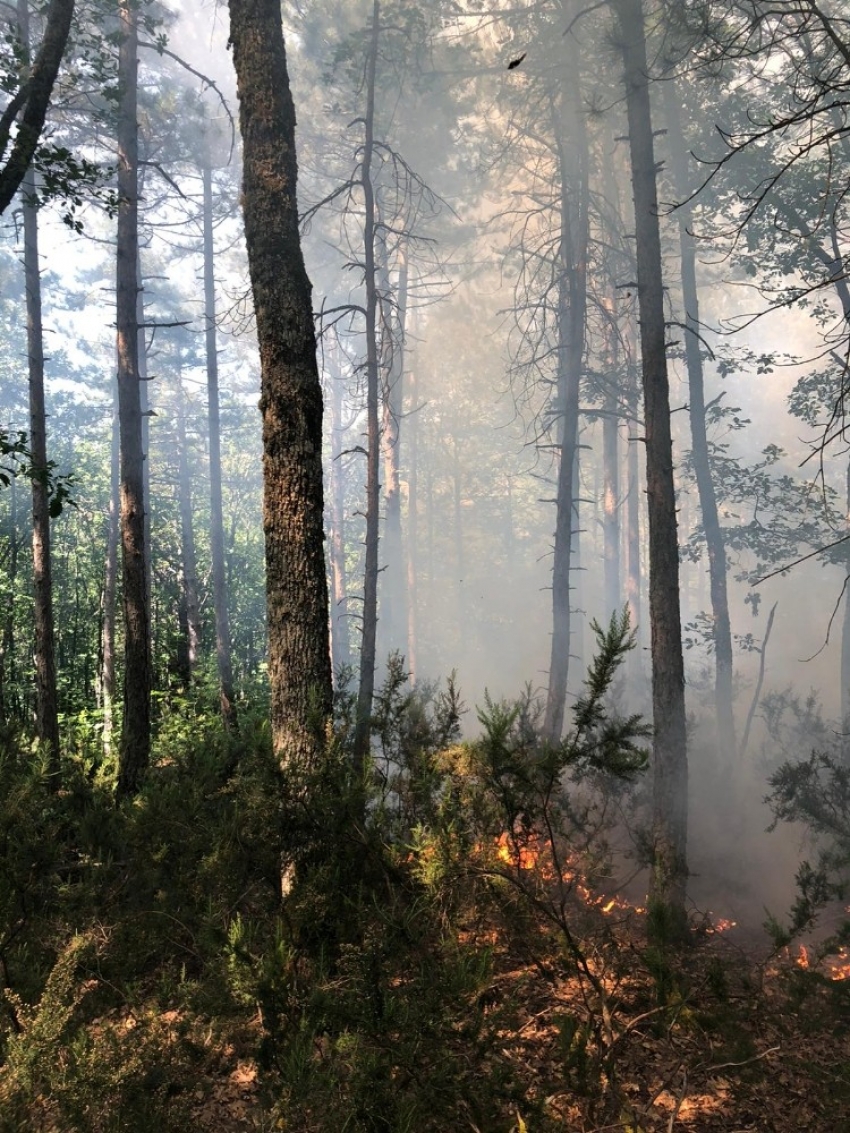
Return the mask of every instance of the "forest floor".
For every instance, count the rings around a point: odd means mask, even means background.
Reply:
[[[521,962],[502,950],[484,1011],[497,1011],[509,1004],[513,1025],[503,1030],[503,1051],[530,1095],[545,1096],[546,1126],[574,1133],[697,1133],[850,1133],[850,989],[835,966],[810,967],[805,948],[771,955],[764,935],[733,927],[702,933],[682,963],[690,990],[675,1003],[676,991],[664,1011],[647,1006],[647,997],[658,993],[648,985],[645,973],[610,989],[611,1030],[606,1040],[602,1021],[594,1040],[607,1048],[603,1060],[565,1031],[564,1021],[586,1016],[589,989],[585,978],[559,978],[540,964]],[[259,1035],[259,1019],[248,1022],[239,1038],[214,1045],[205,1074],[193,1085],[192,1126],[209,1133],[232,1133],[286,1128],[273,1122],[252,1052]],[[524,1118],[519,1105],[513,1130],[534,1133],[534,1121]],[[633,927],[634,938],[627,946],[641,951],[646,943]],[[617,1094],[617,1117],[610,1115],[611,1094]],[[487,1075],[486,1062],[469,1073]],[[490,1133],[469,1122],[469,1133]]]
[[[468,1058],[469,1076],[503,1078],[506,1063],[518,1088],[498,1125],[479,1126],[472,1117],[450,1133],[535,1133],[539,1130],[594,1133],[850,1133],[850,981],[836,960],[816,963],[801,946],[770,955],[765,935],[735,927],[701,928],[685,951],[661,957],[647,946],[642,917],[629,912],[615,928],[619,954],[588,948],[570,976],[553,939],[544,933],[536,956],[518,952],[492,928],[477,927],[479,945],[487,933],[494,960],[488,985],[477,1001],[481,1013],[495,1020],[495,1039],[479,1061]],[[216,1021],[182,1010],[132,1011],[125,1007],[92,1017],[87,1027],[104,1050],[104,1036],[118,1050],[132,1051],[134,1033],[163,1053],[174,1052],[167,1128],[209,1133],[311,1129],[302,1119],[291,1126],[273,1100],[280,1097],[280,1077],[262,1074],[256,1057],[264,1034],[259,1011]],[[0,1129],[61,1133],[77,1130],[145,1129],[132,1117],[129,1124],[59,1118],[53,1101],[42,1094],[22,1124],[6,1125],[0,1106]],[[155,1091],[162,1084],[149,1073],[144,1087]]]

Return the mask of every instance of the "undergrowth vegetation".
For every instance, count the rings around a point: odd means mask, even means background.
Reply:
[[[533,695],[511,704],[489,701],[479,710],[480,738],[461,742],[462,704],[453,679],[443,688],[410,688],[400,658],[391,658],[374,717],[374,754],[365,785],[351,771],[352,700],[342,682],[334,738],[317,767],[279,769],[262,718],[243,711],[238,741],[223,735],[211,716],[164,709],[154,766],[139,798],[116,806],[109,768],[79,736],[66,756],[62,791],[51,792],[45,765],[19,734],[3,734],[0,755],[0,1056],[0,1131],[241,1129],[409,1133],[654,1127],[647,1116],[663,1090],[676,1092],[679,1070],[667,1060],[654,1087],[636,1081],[635,1059],[655,1043],[666,1051],[709,1036],[720,1060],[758,1065],[756,1038],[741,1027],[736,999],[749,1004],[759,987],[739,985],[722,962],[682,959],[660,934],[647,944],[638,912],[612,887],[611,847],[646,762],[642,721],[608,714],[611,684],[632,642],[626,619],[617,619],[604,631],[567,739],[556,746],[541,741]],[[227,1125],[221,1106],[204,1120],[206,1092],[241,1058],[258,1067],[259,1084],[248,1123]]]

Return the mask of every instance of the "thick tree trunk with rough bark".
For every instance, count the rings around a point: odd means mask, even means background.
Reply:
[[[117,367],[120,442],[120,501],[125,647],[124,705],[117,788],[120,797],[137,794],[150,759],[151,689],[150,625],[146,571],[143,434],[139,364],[138,291],[138,237],[137,10],[132,0],[119,0],[121,40],[119,50],[119,79],[122,91],[118,119],[118,217],[116,289]]]
[[[646,469],[649,533],[649,584],[654,728],[653,769],[653,856],[650,897],[655,906],[683,922],[687,874],[687,763],[683,664],[679,596],[679,564],[660,243],[655,160],[650,105],[642,0],[611,0],[618,19],[624,65],[636,231],[637,271],[645,416]]]
[[[375,255],[375,198],[372,180],[372,160],[374,149],[375,83],[380,27],[380,0],[374,0],[370,45],[366,63],[364,141],[361,169],[361,182],[364,200],[364,266],[366,301],[366,370],[367,450],[365,555],[359,687],[354,742],[355,769],[361,772],[369,750],[376,661],[380,485],[379,363],[378,352],[378,315],[379,307]]]
[[[322,456],[322,397],[317,362],[311,291],[301,249],[296,197],[295,113],[291,95],[278,0],[229,0],[230,34],[238,86],[240,126],[243,143],[243,203],[247,249],[260,348],[264,454],[264,498],[272,732],[275,751],[283,766],[314,762],[324,752],[332,706],[332,678],[328,625],[328,595],[324,556]]]
[[[559,742],[563,729],[571,648],[572,559],[575,549],[576,530],[577,461],[579,398],[585,343],[588,228],[588,145],[579,88],[576,44],[572,36],[567,38],[565,72],[553,111],[560,184],[560,235],[558,259],[558,349],[557,402],[559,414],[558,439],[559,453],[552,586],[553,624],[548,684],[543,729],[550,741]]]
[[[711,470],[707,437],[703,365],[701,352],[699,302],[696,277],[696,255],[695,242],[689,228],[692,210],[683,202],[677,210],[682,278],[682,296],[684,307],[686,361],[689,387],[689,414],[693,452],[693,462],[708,557],[715,657],[715,707],[719,755],[728,767],[734,762],[737,752],[733,706],[733,651],[727,585],[727,564],[724,535],[719,520],[716,492]],[[675,81],[671,79],[662,83],[675,191],[679,200],[686,203],[690,195],[690,178]]]
[[[221,716],[225,731],[235,731],[237,726],[232,670],[224,541],[218,360],[216,337],[216,297],[215,293],[212,176],[210,161],[206,160],[202,173],[203,187],[204,303],[206,371],[207,375],[210,496],[210,532],[216,648]]]

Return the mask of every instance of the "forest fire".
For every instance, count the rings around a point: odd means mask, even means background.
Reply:
[[[836,982],[850,979],[850,948],[842,946],[835,952],[821,956],[813,946],[800,944],[794,959],[794,963],[797,968],[810,971],[819,971],[829,979]]]
[[[707,916],[707,924],[705,930],[709,935],[717,935],[728,931],[736,927],[737,921],[728,918],[716,917],[709,912]]]
[[[497,840],[497,856],[499,860],[520,871],[535,871],[542,881],[560,883],[571,887],[584,904],[608,916],[618,912],[645,914],[645,907],[633,904],[620,897],[597,893],[590,887],[578,855],[574,853],[567,853],[562,860],[556,861],[550,846],[541,835],[531,835],[521,841],[504,832]]]

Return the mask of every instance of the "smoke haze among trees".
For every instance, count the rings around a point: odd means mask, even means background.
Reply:
[[[835,1],[533,0],[528,4],[410,0],[16,2],[1,12],[0,188],[10,185],[0,233],[0,795],[0,975],[9,1005],[0,1027],[0,1088],[19,1127],[93,1129],[111,1091],[137,1122],[182,1121],[167,1089],[143,1103],[120,1037],[109,1060],[91,1023],[146,1011],[144,1058],[159,1066],[175,1019],[229,1019],[266,1074],[272,1115],[292,1128],[433,1129],[662,1128],[738,1128],[686,1116],[694,1090],[666,1066],[677,1002],[721,1033],[736,992],[718,984],[726,940],[769,979],[794,981],[805,966],[846,995],[850,724],[850,474],[845,415],[850,376],[850,119],[850,21]],[[530,982],[548,970],[570,1004],[550,1020],[551,998],[535,983],[526,1006],[556,1032],[565,1095],[530,1084],[497,1036],[522,1032],[500,982],[514,960]],[[765,1032],[692,1057],[695,1072],[771,1059]],[[644,1011],[660,1020],[644,1079],[629,1061]],[[479,1039],[494,1082],[460,1088],[461,1066]],[[416,1079],[417,1032],[436,1085],[433,1114]],[[79,1042],[63,1076],[46,1069],[72,1030]],[[86,1059],[104,1066],[85,1093]]]

